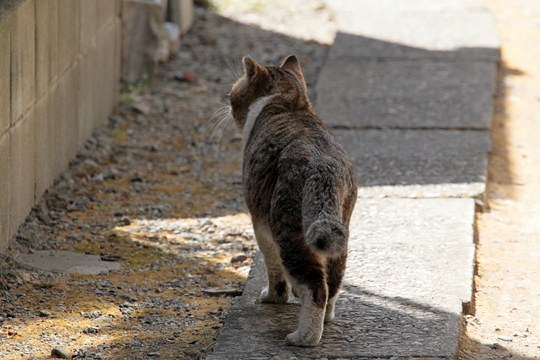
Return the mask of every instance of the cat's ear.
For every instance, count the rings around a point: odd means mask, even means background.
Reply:
[[[256,77],[257,74],[266,72],[266,69],[260,65],[253,59],[249,56],[244,56],[242,60],[244,67],[244,69],[245,73],[250,80]]]
[[[291,72],[296,75],[297,78],[301,81],[304,86],[305,89],[306,87],[305,80],[301,69],[299,61],[295,55],[289,55],[284,61],[280,68],[282,68]]]

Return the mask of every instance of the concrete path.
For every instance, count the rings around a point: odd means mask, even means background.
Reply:
[[[400,358],[454,358],[457,351],[463,313],[471,305],[474,264],[474,221],[475,199],[484,195],[487,172],[487,157],[490,146],[490,128],[499,44],[493,20],[479,0],[451,0],[406,2],[397,0],[335,2],[338,26],[338,34],[316,87],[318,112],[335,130],[335,134],[346,147],[356,167],[361,188],[351,227],[350,254],[343,295],[338,302],[335,321],[326,327],[320,347],[309,349],[286,347],[284,336],[296,328],[299,308],[294,305],[263,305],[255,302],[264,282],[264,267],[260,259],[253,268],[244,293],[232,310],[219,337],[211,359],[238,358]]]

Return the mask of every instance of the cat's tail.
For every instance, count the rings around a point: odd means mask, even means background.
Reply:
[[[331,256],[341,254],[347,249],[348,230],[346,226],[342,223],[333,219],[324,217],[316,220],[308,227],[305,233],[305,241],[308,246],[317,253],[323,254],[327,256]]]

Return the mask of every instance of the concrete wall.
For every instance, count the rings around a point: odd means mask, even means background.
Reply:
[[[67,168],[80,146],[96,126],[104,124],[115,105],[119,86],[121,37],[120,0],[25,0],[0,10],[5,12],[0,15],[0,253],[4,250],[33,206],[61,172]]]

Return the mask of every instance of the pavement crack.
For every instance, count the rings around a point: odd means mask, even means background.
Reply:
[[[482,128],[466,127],[413,127],[391,126],[377,126],[373,125],[363,126],[337,125],[330,125],[331,130],[356,130],[360,131],[365,130],[402,130],[409,131],[407,130],[418,131],[473,131],[482,132],[489,131],[489,129]]]

